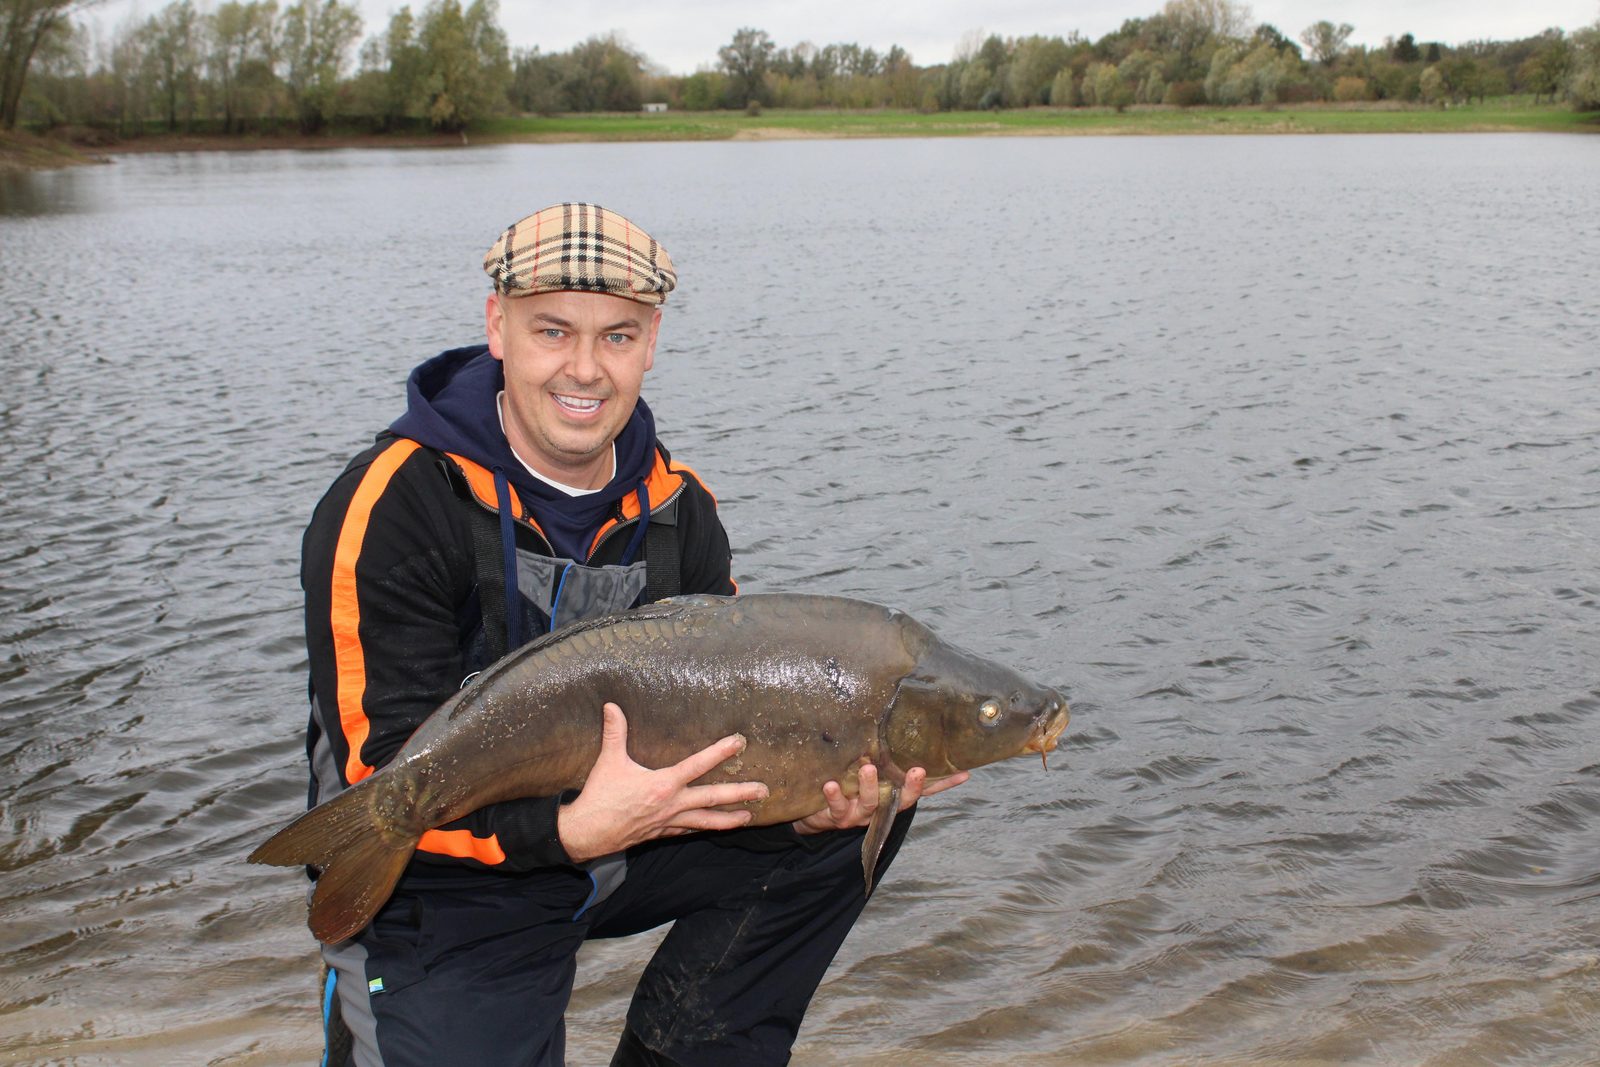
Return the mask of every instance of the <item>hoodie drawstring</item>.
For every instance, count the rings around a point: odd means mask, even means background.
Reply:
[[[508,481],[502,467],[496,465],[493,470],[501,540],[506,606],[507,651],[515,650],[523,644],[523,625],[515,546],[515,534]]]
[[[646,480],[641,479],[636,490],[639,502],[639,520],[622,559],[622,565],[629,565],[634,561],[643,542],[649,524],[651,504]]]
[[[507,651],[514,651],[524,643],[523,622],[519,589],[514,526],[508,481],[502,467],[496,465],[493,470],[501,542],[506,604]],[[630,565],[637,557],[648,530],[651,506],[647,482],[641,478],[637,488],[640,510],[639,519],[621,561],[623,566]],[[570,565],[563,573],[551,607],[551,628],[554,629],[561,594],[564,590],[567,576],[571,569]]]

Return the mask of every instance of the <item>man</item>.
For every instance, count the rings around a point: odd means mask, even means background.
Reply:
[[[419,724],[471,675],[518,645],[563,624],[677,593],[734,594],[728,541],[709,490],[659,443],[640,387],[654,360],[664,301],[677,279],[667,252],[628,219],[592,204],[558,204],[511,225],[487,254],[486,344],[448,351],[416,368],[408,382],[408,411],[347,467],[317,507],[302,548],[313,709],[308,734],[313,804],[362,779],[390,759]],[[857,833],[876,807],[875,770],[863,767],[858,798],[825,787],[826,808],[789,826],[742,830],[750,813],[717,809],[766,795],[762,783],[689,784],[739,751],[738,737],[725,738],[672,768],[646,769],[627,757],[625,709],[604,706],[602,750],[581,792],[494,804],[426,834],[392,898],[360,935],[323,951],[356,1064],[562,1064],[565,1011],[581,941],[675,924],[641,978],[613,1064],[754,1065],[784,1063],[811,995],[864,903]],[[902,804],[966,780],[963,774],[928,785],[920,768],[908,774]],[[899,817],[882,861],[891,860],[910,822],[909,809]]]

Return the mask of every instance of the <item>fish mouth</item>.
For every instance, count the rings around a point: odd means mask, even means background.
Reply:
[[[1044,765],[1048,770],[1047,753],[1056,750],[1058,740],[1070,721],[1070,712],[1066,701],[1058,695],[1047,704],[1035,721],[1034,727],[1023,747],[1023,751],[1040,753]]]

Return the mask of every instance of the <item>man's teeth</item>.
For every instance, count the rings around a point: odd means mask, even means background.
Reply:
[[[555,399],[557,403],[566,408],[580,412],[590,412],[599,408],[602,402],[598,399],[593,399],[556,395]]]

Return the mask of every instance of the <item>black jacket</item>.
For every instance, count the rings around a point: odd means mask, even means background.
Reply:
[[[517,554],[556,567],[605,568],[611,578],[633,563],[642,587],[642,538],[636,536],[642,499],[655,517],[670,512],[677,526],[679,588],[686,593],[733,594],[729,545],[711,494],[693,471],[671,460],[655,440],[653,422],[643,402],[617,441],[617,478],[596,497],[566,498],[526,475],[504,444],[493,405],[498,365],[479,348],[449,351],[413,373],[409,414],[352,461],[320,501],[304,537],[302,563],[312,702],[307,744],[312,766],[311,802],[316,804],[387,763],[424,719],[485,663],[472,508],[497,513],[500,499],[509,499]],[[570,862],[556,837],[557,796],[493,804],[425,835],[408,875],[424,876],[469,868],[520,871]],[[581,560],[556,554],[545,528],[562,524],[570,546],[573,511],[589,509],[581,523]],[[539,595],[551,606],[560,589],[532,591],[525,618],[548,626],[555,609],[540,615]],[[505,486],[497,493],[495,467],[503,471]],[[429,442],[394,433],[407,430]]]

